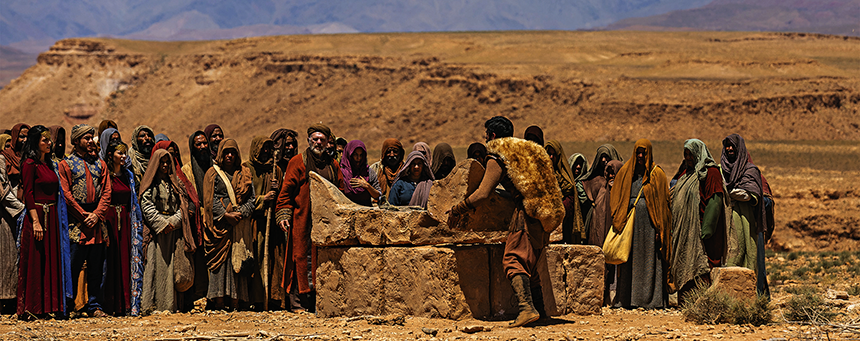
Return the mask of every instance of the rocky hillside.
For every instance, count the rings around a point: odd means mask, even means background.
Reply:
[[[48,124],[98,123],[101,119],[115,119],[127,135],[137,124],[147,124],[181,142],[194,130],[216,122],[244,146],[255,136],[285,126],[301,131],[312,122],[328,122],[338,135],[365,140],[372,149],[387,137],[462,145],[481,139],[483,121],[498,113],[513,118],[518,131],[533,123],[545,127],[548,138],[563,140],[634,140],[644,136],[661,141],[695,137],[714,140],[736,131],[751,139],[802,140],[860,139],[860,61],[860,39],[818,35],[767,33],[506,32],[502,33],[389,34],[266,37],[226,41],[165,43],[102,39],[71,39],[61,41],[38,57],[38,63],[0,92],[0,114],[6,127],[20,121]]]

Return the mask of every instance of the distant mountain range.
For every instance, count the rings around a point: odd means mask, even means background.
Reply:
[[[56,40],[69,37],[106,36],[156,40],[222,39],[261,35],[312,33],[449,31],[516,30],[570,30],[598,28],[625,18],[646,16],[698,7],[706,4],[711,0],[581,0],[573,1],[551,0],[533,2],[514,0],[352,0],[348,1],[272,0],[107,0],[65,1],[61,0],[19,1],[0,1],[0,45],[10,45],[26,52],[42,52]]]
[[[785,31],[856,36],[860,36],[860,0],[715,0],[703,7],[674,11],[654,16],[623,19],[606,27],[612,30],[624,29],[629,30],[709,30],[732,31]]]

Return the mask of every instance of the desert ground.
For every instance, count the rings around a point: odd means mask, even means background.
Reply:
[[[223,338],[358,340],[365,339],[431,339],[421,328],[437,329],[436,339],[636,340],[643,339],[754,340],[821,336],[815,326],[787,323],[780,315],[790,297],[809,292],[823,297],[829,289],[849,292],[848,301],[828,300],[841,321],[857,321],[860,265],[860,38],[790,33],[742,32],[514,32],[371,34],[261,37],[226,41],[160,42],[101,39],[67,39],[39,56],[39,63],[0,91],[0,127],[22,122],[70,126],[81,122],[96,125],[103,119],[117,120],[125,141],[136,125],[145,124],[177,141],[184,153],[188,134],[216,122],[244,147],[256,135],[266,135],[284,126],[302,132],[309,124],[321,121],[329,124],[337,135],[366,142],[371,160],[377,158],[382,140],[396,136],[408,147],[417,141],[452,144],[460,160],[470,142],[481,141],[484,120],[499,113],[513,119],[517,136],[532,123],[543,127],[547,139],[562,140],[566,154],[583,153],[591,162],[597,146],[612,142],[626,160],[631,157],[634,140],[647,137],[654,142],[655,161],[671,175],[679,167],[684,139],[701,138],[719,159],[721,139],[732,132],[745,136],[752,156],[773,188],[776,204],[776,231],[767,248],[775,323],[765,326],[699,325],[685,321],[678,308],[650,311],[604,309],[601,316],[563,316],[540,326],[509,331],[498,321],[457,321],[417,318],[316,318],[309,314],[205,311],[137,317],[20,322],[7,314],[0,322],[2,339],[168,339],[201,340]],[[468,335],[461,328],[481,325],[485,330]],[[831,336],[831,339],[858,337],[856,333]]]

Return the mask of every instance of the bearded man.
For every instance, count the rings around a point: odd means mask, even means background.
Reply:
[[[289,295],[289,309],[296,311],[313,311],[315,306],[315,291],[313,285],[315,281],[316,250],[311,243],[311,200],[308,174],[313,171],[343,190],[344,186],[343,177],[338,164],[325,150],[332,137],[331,131],[326,125],[318,124],[308,128],[308,146],[303,152],[290,160],[286,169],[276,204],[276,221],[288,237],[289,243],[285,258],[284,275],[282,284]]]
[[[108,241],[104,219],[111,200],[111,182],[106,163],[98,158],[96,145],[94,140],[95,128],[84,124],[79,124],[72,128],[71,141],[74,148],[74,152],[58,164],[59,181],[66,199],[69,225],[71,270],[73,274],[80,273],[85,260],[87,264],[86,279],[88,296],[86,308],[91,317],[102,317],[106,316],[101,307],[102,295],[103,267],[105,258],[105,246]]]
[[[223,129],[219,125],[215,124],[211,124],[205,128],[204,131],[208,144],[211,156],[213,159],[217,157],[217,155],[220,143],[224,138]]]
[[[272,133],[270,137],[273,143],[275,163],[282,171],[286,169],[290,159],[296,155],[297,151],[297,132],[290,129],[278,129]]]
[[[394,138],[389,138],[384,141],[381,150],[382,154],[380,160],[372,164],[370,167],[377,175],[381,192],[380,201],[388,197],[392,186],[401,167],[403,167],[403,163],[405,152],[403,147],[400,141]]]
[[[151,128],[145,125],[141,125],[136,128],[132,135],[132,147],[129,151],[128,155],[131,160],[133,173],[135,177],[135,184],[139,187],[141,181],[146,171],[152,152],[155,143],[154,138],[154,134]]]

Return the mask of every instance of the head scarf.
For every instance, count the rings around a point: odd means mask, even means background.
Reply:
[[[414,160],[419,159],[423,162],[424,165],[421,178],[416,186],[408,206],[418,206],[426,208],[431,186],[435,178],[433,174],[430,170],[430,165],[422,152],[418,151],[412,151],[408,156],[396,176],[394,181],[402,179],[405,181],[410,181],[408,179],[411,167],[410,166]]]
[[[155,136],[155,142],[157,143],[163,141],[170,141],[170,140],[166,134],[160,133]]]
[[[6,162],[6,172],[7,176],[20,174],[20,167],[21,151],[15,153],[15,149],[23,150],[23,146],[18,146],[19,137],[20,131],[24,128],[30,129],[31,127],[23,123],[19,123],[14,126],[11,131],[11,144],[9,148],[3,149],[2,154],[4,155]]]
[[[286,156],[285,154],[286,152],[285,145],[286,147],[286,138],[289,136],[295,136],[297,132],[287,129],[278,129],[272,133],[270,137],[273,141],[274,145],[280,145],[276,153],[274,153],[275,159],[275,163],[279,165],[283,165],[284,161],[288,162],[290,160],[285,160]],[[283,140],[283,142],[280,141]]]
[[[174,166],[169,169],[170,173],[166,180],[171,189],[177,193],[180,198],[180,207],[182,214],[182,232],[185,244],[185,252],[193,252],[196,248],[191,224],[192,212],[189,202],[191,198],[186,191],[186,187],[182,185],[177,173],[177,166],[173,157],[169,157]],[[142,179],[138,195],[142,197],[148,188],[157,185],[156,178],[158,174],[160,161],[164,156],[168,156],[171,154],[163,149],[153,152],[148,164],[147,170]]]
[[[432,151],[431,150],[428,144],[424,142],[418,142],[414,144],[412,151],[418,151],[422,153],[425,157],[428,163],[432,165],[433,159]]]
[[[181,170],[182,164],[181,158],[179,151],[178,145],[174,142],[168,140],[166,141],[160,141],[153,146],[153,158],[157,150],[167,150],[172,145],[177,152],[176,154],[168,153],[172,156],[175,167],[175,174],[180,181],[194,206],[189,206],[189,210],[194,213],[194,217],[199,217],[200,202],[198,193],[194,185]],[[201,231],[200,219],[194,219],[192,227],[198,237]],[[199,238],[197,241],[199,246]]]
[[[470,145],[467,150],[467,158],[471,158],[477,160],[482,163],[483,163],[487,155],[487,149],[485,145],[477,142]]]
[[[583,172],[584,174],[579,177],[583,182],[603,175],[606,164],[600,162],[602,156],[607,156],[607,161],[612,160],[624,161],[623,159],[612,144],[604,144],[599,147],[596,152],[595,157],[591,165],[587,172]]]
[[[383,194],[387,194],[390,187],[393,184],[398,173],[403,166],[402,160],[396,169],[391,169],[385,165],[383,161],[385,158],[388,151],[392,148],[398,150],[400,156],[404,156],[404,150],[400,141],[394,138],[389,138],[384,141],[382,146],[381,153],[380,164],[382,165],[382,169],[377,176],[378,178],[379,184]]]
[[[214,197],[215,179],[220,178],[214,167],[207,171],[203,187],[204,225],[206,229],[205,238],[207,264],[210,270],[217,269],[227,258],[233,237],[228,235],[228,231],[224,231],[215,226],[212,210]],[[225,139],[220,143],[215,161],[220,168],[224,168],[224,157],[226,149],[235,149],[234,173],[230,184],[225,184],[233,187],[235,196],[238,202],[232,203],[233,209],[247,200],[252,191],[253,181],[250,169],[242,165],[241,156],[237,142],[233,139]]]
[[[595,196],[593,205],[594,205],[588,238],[589,244],[593,245],[602,246],[612,224],[613,217],[611,213],[611,207],[610,200],[611,188],[608,179],[609,174],[617,174],[623,165],[622,161],[612,160],[608,162],[603,174],[607,181],[604,182],[604,186]]]
[[[78,124],[73,127],[71,133],[71,140],[73,144],[80,138],[85,135],[89,133],[95,135],[95,128],[91,126],[84,124]]]
[[[150,162],[151,153],[142,153],[141,151],[143,146],[138,140],[139,133],[142,131],[146,131],[150,134],[154,134],[151,128],[145,125],[141,125],[134,129],[131,139],[132,139],[132,147],[128,153],[132,163],[135,175],[141,176],[146,173],[147,168]],[[143,173],[143,174],[138,174],[138,172]],[[141,194],[144,191],[140,191]]]
[[[183,167],[183,162],[180,155],[178,146],[175,142],[168,140],[162,140],[155,143],[153,147],[153,152],[158,149],[163,149],[167,150],[169,147],[173,146],[175,151],[176,151],[176,155],[172,155],[179,166],[179,167]]]
[[[588,171],[588,164],[587,160],[583,154],[579,153],[573,153],[568,159],[568,163],[571,167],[571,174],[574,174],[574,168],[577,164],[581,164],[581,170],[579,176],[576,176],[575,180],[580,181],[584,179],[584,177]]]
[[[5,144],[11,140],[11,135],[7,134],[0,134],[0,148],[5,148]],[[52,135],[53,137],[53,134]]]
[[[219,125],[215,124],[211,124],[205,127],[203,131],[206,137],[212,158],[217,157],[218,147],[213,145],[212,142],[211,137],[215,129],[221,130],[223,135],[223,129]]]
[[[665,174],[662,169],[653,163],[652,143],[646,139],[640,139],[634,145],[632,158],[625,163],[617,173],[611,192],[610,202],[612,213],[614,230],[620,233],[626,223],[629,203],[631,195],[633,179],[636,169],[636,150],[641,147],[645,149],[646,163],[642,181],[643,185],[641,199],[646,201],[649,215],[656,231],[657,241],[661,250],[664,260],[669,260],[671,253],[671,213],[669,207],[668,182]]]
[[[534,125],[527,128],[524,133],[524,139],[534,142],[540,145],[540,146],[544,146],[545,142],[544,141],[544,134],[541,128],[535,125]],[[529,139],[529,135],[533,135],[538,140]]]
[[[761,173],[758,167],[753,163],[750,155],[745,145],[745,141],[739,134],[733,134],[726,137],[723,141],[723,150],[721,158],[721,165],[726,189],[730,192],[734,189],[742,189],[756,196],[758,200],[761,200],[764,192],[764,186]],[[756,207],[757,212],[756,221],[757,229],[756,233],[765,231],[766,225],[766,216],[765,205],[761,204]],[[732,145],[736,152],[736,158],[734,162],[729,161],[725,152],[725,146]]]
[[[53,126],[49,127],[49,132],[51,133],[52,139],[54,158],[57,159],[61,159],[65,157],[66,139],[66,131],[62,126],[58,125]],[[62,148],[59,143],[59,142],[63,142]]]
[[[195,188],[198,189],[198,202],[202,202],[202,191],[204,180],[206,173],[212,164],[212,157],[208,150],[198,151],[195,145],[195,138],[201,135],[206,136],[204,132],[198,130],[189,137],[188,147],[190,152],[190,159]]]
[[[704,181],[707,176],[707,167],[716,167],[718,166],[704,142],[698,139],[689,139],[684,143],[684,148],[692,153],[695,159],[697,160],[694,169],[700,181]]]
[[[98,135],[100,140],[101,140],[102,133],[109,128],[118,129],[118,126],[115,121],[111,120],[102,120],[98,126],[97,135]]]
[[[721,164],[726,188],[730,191],[737,188],[743,189],[751,193],[761,197],[763,190],[760,171],[756,165],[752,163],[750,155],[745,145],[744,139],[739,134],[731,134],[723,140],[723,152],[721,158]],[[725,152],[725,147],[729,145],[733,146],[736,152],[736,158],[734,162],[729,161]]]
[[[270,138],[263,136],[255,136],[252,140],[250,148],[250,158],[244,164],[251,172],[253,186],[257,195],[262,196],[269,192],[272,180],[278,176],[273,173],[274,165],[273,154],[266,160],[261,160],[261,152],[267,144],[274,153],[273,142]]]
[[[576,195],[574,178],[570,169],[570,167],[567,161],[564,157],[565,154],[562,146],[560,142],[556,140],[551,140],[546,143],[545,148],[550,148],[554,149],[557,156],[553,165],[553,171],[559,184],[563,198],[564,197],[572,195]]]
[[[340,163],[340,169],[342,173],[345,184],[345,194],[357,194],[367,191],[361,187],[352,187],[349,180],[356,177],[360,177],[366,179],[369,175],[369,167],[367,164],[367,157],[364,158],[363,162],[357,164],[353,164],[352,155],[357,149],[361,149],[367,152],[365,144],[359,140],[351,140],[345,147],[343,156]]]
[[[101,132],[99,139],[100,150],[99,153],[99,158],[106,161],[108,156],[106,155],[107,151],[110,141],[110,136],[117,131],[115,128],[108,128]]]
[[[456,159],[452,148],[449,144],[445,143],[441,143],[437,144],[433,152],[431,167],[432,167],[431,171],[433,172],[434,176],[439,172],[440,168],[444,165],[446,160],[450,159],[456,165]]]

